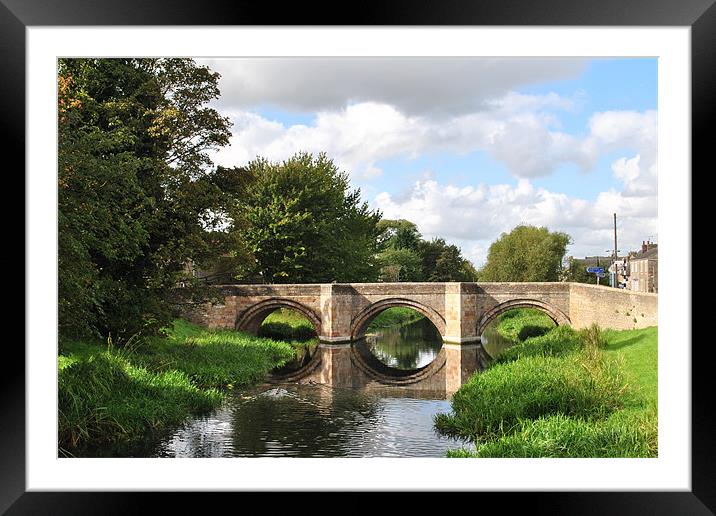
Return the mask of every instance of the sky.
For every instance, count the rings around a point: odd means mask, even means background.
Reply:
[[[613,213],[617,214],[618,246],[622,253],[639,249],[643,240],[657,241],[657,60],[653,58],[586,59],[560,58],[271,58],[201,59],[196,61],[220,73],[221,96],[212,106],[233,121],[231,143],[211,155],[215,164],[240,167],[259,156],[279,162],[300,151],[325,152],[348,177],[372,208],[381,210],[384,218],[412,220],[426,240],[438,236],[455,245],[478,267],[484,264],[490,244],[519,224],[530,224],[568,233],[572,240],[566,254],[578,257],[609,254],[613,247]]]

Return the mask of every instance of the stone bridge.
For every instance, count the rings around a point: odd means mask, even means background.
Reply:
[[[290,308],[302,313],[313,323],[321,343],[316,357],[305,371],[292,379],[309,379],[333,385],[356,385],[355,372],[360,371],[368,383],[371,378],[381,384],[410,385],[414,388],[454,390],[476,370],[481,369],[488,358],[480,345],[481,336],[486,327],[501,314],[513,308],[530,307],[543,311],[559,325],[570,324],[579,329],[595,322],[606,328],[627,329],[657,325],[657,295],[632,292],[608,287],[571,283],[450,283],[398,283],[227,285],[217,287],[224,300],[222,304],[206,305],[192,314],[192,320],[213,328],[231,328],[255,333],[265,318],[277,308]],[[419,312],[431,321],[441,334],[444,344],[438,358],[427,367],[407,375],[382,371],[355,343],[360,341],[370,323],[381,311],[392,307],[409,307]]]

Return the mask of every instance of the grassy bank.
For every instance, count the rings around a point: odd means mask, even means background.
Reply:
[[[394,326],[400,326],[414,322],[424,318],[424,316],[418,312],[410,308],[404,307],[392,307],[394,308],[389,308],[378,314],[369,325],[367,331],[377,330],[383,328]]]
[[[285,363],[282,367],[277,368],[274,373],[279,375],[295,371],[308,364],[315,352],[319,342],[317,333],[311,322],[299,312],[288,309],[278,309],[270,314],[259,327],[258,335],[287,343],[293,348],[293,358]]]
[[[528,338],[540,336],[545,334],[552,330],[556,325],[552,319],[543,312],[539,310],[530,308],[517,309],[511,310],[501,315],[497,323],[497,330],[499,334],[506,338],[516,342],[522,341]]]
[[[485,371],[472,377],[452,398],[453,415],[441,414],[435,418],[436,427],[444,434],[468,438],[476,444],[476,452],[461,450],[450,452],[448,456],[467,457],[656,457],[657,450],[657,329],[601,332],[597,327],[579,332],[565,326],[557,328],[541,336],[529,338],[507,350]]]
[[[58,389],[59,403],[59,446],[70,452],[79,446],[138,440],[177,424],[190,414],[205,412],[217,406],[223,398],[223,389],[247,384],[260,380],[270,370],[294,358],[294,349],[288,344],[233,331],[207,330],[178,319],[163,338],[153,338],[118,349],[96,343],[66,342],[58,359],[59,375]]]
[[[258,335],[277,340],[286,341],[306,342],[317,337],[316,331],[310,321],[304,316],[296,311],[284,309],[278,309],[271,313],[263,322],[259,330]]]

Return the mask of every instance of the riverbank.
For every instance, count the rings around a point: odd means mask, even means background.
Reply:
[[[374,331],[384,328],[401,326],[415,322],[424,319],[424,316],[415,310],[410,308],[402,307],[392,307],[380,312],[371,322],[367,329],[368,333]]]
[[[228,330],[208,330],[182,320],[176,320],[163,338],[148,338],[119,349],[96,343],[74,341],[63,343],[63,352],[58,358],[58,436],[61,453],[71,455],[77,447],[136,441],[165,430],[179,423],[189,415],[207,412],[220,405],[227,389],[251,384],[260,380],[270,371],[295,358],[295,350],[287,343]]]
[[[486,371],[474,376],[454,394],[452,401],[453,414],[441,414],[435,417],[436,428],[443,434],[470,439],[477,446],[474,452],[459,450],[450,452],[447,456],[460,457],[656,457],[658,453],[657,368],[657,327],[638,330],[602,331],[595,327],[580,332],[563,325],[537,337],[528,338],[502,353]]]
[[[515,342],[520,342],[532,337],[544,335],[556,327],[555,323],[550,317],[540,310],[529,308],[520,308],[511,310],[501,315],[496,326],[497,332],[503,337]]]

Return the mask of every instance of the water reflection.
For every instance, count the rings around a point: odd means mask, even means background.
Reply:
[[[317,350],[319,343],[318,339],[312,339],[306,342],[290,342],[290,344],[294,350],[295,354],[295,358],[282,366],[274,369],[270,372],[274,375],[279,376],[285,375],[299,370],[307,366]]]
[[[500,355],[505,350],[515,344],[516,342],[501,335],[497,330],[498,323],[489,324],[482,335],[482,344],[483,348],[493,359]]]
[[[450,405],[444,393],[407,393],[397,390],[335,389],[319,385],[292,385],[277,386],[264,385],[232,395],[220,410],[210,416],[192,420],[168,438],[157,444],[151,456],[173,457],[444,457],[447,449],[469,446],[463,442],[441,436],[434,431],[432,422],[433,414],[450,411]]]
[[[379,329],[373,333],[366,335],[366,341],[372,354],[386,365],[399,369],[410,370],[421,368],[431,363],[439,352],[442,346],[442,340],[437,328],[427,319],[422,319],[406,325]]]

